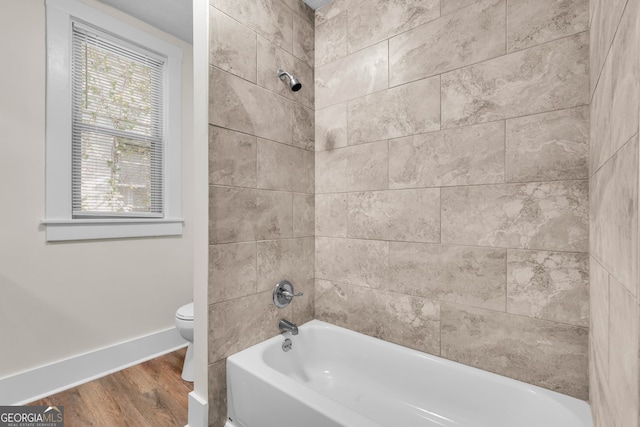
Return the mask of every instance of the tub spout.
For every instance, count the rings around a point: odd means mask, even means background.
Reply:
[[[279,320],[279,329],[283,332],[287,332],[287,331],[292,333],[292,335],[298,335],[298,328],[295,324],[284,319]]]

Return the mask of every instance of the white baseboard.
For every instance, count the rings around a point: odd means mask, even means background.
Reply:
[[[194,390],[194,392],[189,393],[188,410],[188,424],[184,427],[208,427],[208,403],[206,399],[204,399],[198,394]]]
[[[23,405],[107,375],[187,346],[187,342],[182,338],[175,327],[162,331],[53,363],[14,375],[0,379],[0,405]]]

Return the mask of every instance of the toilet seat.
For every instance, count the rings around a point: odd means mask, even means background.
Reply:
[[[182,320],[189,321],[193,321],[194,319],[194,305],[193,303],[189,303],[180,307],[176,312],[176,318]]]

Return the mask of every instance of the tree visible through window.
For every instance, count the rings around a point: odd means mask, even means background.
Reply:
[[[73,199],[73,216],[95,215],[102,216],[162,216],[162,92],[163,62],[155,57],[116,43],[111,39],[74,25],[73,38]]]

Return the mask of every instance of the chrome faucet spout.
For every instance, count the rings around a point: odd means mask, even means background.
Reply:
[[[279,328],[281,332],[291,332],[292,335],[298,335],[298,329],[297,325],[282,318],[279,322]]]

